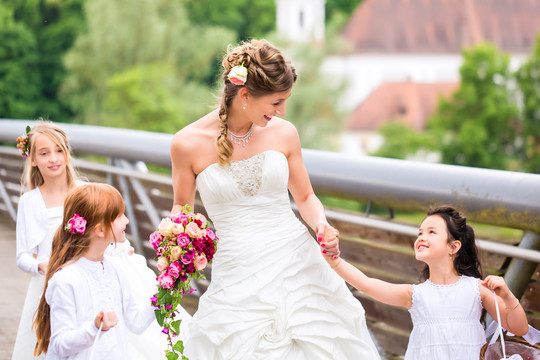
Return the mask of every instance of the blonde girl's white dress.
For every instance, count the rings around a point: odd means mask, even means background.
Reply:
[[[147,265],[146,259],[141,255],[134,253],[130,255],[131,245],[127,239],[123,242],[119,242],[112,244],[107,248],[106,255],[113,259],[115,264],[122,269],[131,288],[134,297],[150,303],[150,298],[148,294],[154,294],[157,290],[156,274]],[[165,358],[164,352],[167,347],[167,336],[161,332],[162,329],[154,319],[146,331],[138,335],[130,331],[127,332],[127,337],[128,343],[132,348],[135,355],[135,359],[160,359]],[[183,319],[191,317],[183,308],[179,307],[178,319]]]
[[[49,281],[46,293],[46,300],[50,307],[50,315],[51,337],[45,360],[74,359],[95,360],[99,359],[135,359],[136,355],[128,344],[126,329],[138,334],[143,333],[155,318],[153,309],[148,301],[133,296],[127,277],[124,272],[113,260],[106,256],[102,262],[89,260],[83,257],[57,271]],[[102,331],[97,338],[99,331],[94,324],[94,319],[100,311],[115,311],[118,321],[116,326],[106,331]]]
[[[381,359],[367,329],[363,306],[353,296],[342,279],[332,271],[321,255],[318,244],[292,210],[287,187],[289,176],[288,162],[284,154],[276,151],[266,151],[246,160],[233,162],[231,167],[222,167],[217,164],[210,165],[197,176],[196,183],[202,200],[219,238],[217,251],[213,260],[210,285],[199,301],[198,309],[192,320],[182,321],[180,335],[184,341],[184,355],[193,360],[276,360]]]
[[[48,261],[50,256],[53,236],[62,221],[63,211],[63,206],[48,208],[46,207],[38,187],[22,195],[18,207],[16,232],[17,240],[17,265],[29,275],[29,282],[18,329],[12,356],[12,360],[28,360],[34,358],[33,354],[37,339],[32,327],[33,318],[43,292],[45,277],[38,272],[38,263]],[[35,359],[44,359],[43,354]]]
[[[482,306],[479,288],[479,279],[462,275],[456,283],[448,285],[437,285],[428,280],[421,284],[413,286],[413,305],[409,311],[412,318],[413,326],[404,360],[423,360],[427,359],[448,360],[478,360],[480,356],[480,351],[485,342],[484,330],[480,321]]]

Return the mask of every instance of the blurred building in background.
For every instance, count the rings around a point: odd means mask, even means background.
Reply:
[[[276,0],[276,6],[277,14],[276,18],[277,24],[277,31],[279,35],[294,42],[304,43],[319,42],[324,42],[325,24],[325,4],[326,0]]]
[[[345,79],[349,83],[341,103],[344,109],[351,111],[342,140],[342,151],[357,154],[363,154],[376,150],[382,140],[375,134],[380,125],[389,120],[403,121],[421,131],[437,104],[439,95],[449,95],[459,84],[459,68],[462,64],[461,49],[483,42],[493,42],[500,50],[511,54],[511,70],[517,69],[531,51],[540,28],[540,0],[364,0],[355,11],[342,31],[342,35],[351,46],[350,53],[333,56],[326,61],[324,72]]]

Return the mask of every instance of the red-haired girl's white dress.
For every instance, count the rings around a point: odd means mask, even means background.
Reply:
[[[196,177],[197,187],[206,210],[217,232],[219,242],[212,266],[211,282],[206,292],[201,296],[198,309],[193,318],[182,322],[181,333],[185,348],[184,354],[191,359],[218,360],[289,359],[293,360],[340,359],[381,359],[367,329],[363,306],[353,296],[342,279],[333,271],[320,254],[319,246],[292,210],[287,187],[289,178],[288,161],[283,153],[275,151],[266,151],[246,160],[233,162],[230,167],[222,167],[217,164],[210,165]]]
[[[43,292],[45,277],[38,272],[38,263],[48,261],[50,256],[53,236],[62,221],[63,206],[47,208],[38,187],[23,194],[20,198],[18,206],[16,229],[16,261],[19,268],[30,275],[27,292],[20,320],[12,356],[12,360],[25,360],[32,359],[37,339],[35,333],[32,329],[32,320]],[[43,360],[44,356],[40,356],[35,358]]]
[[[480,321],[482,306],[479,288],[479,279],[473,277],[461,276],[460,280],[453,284],[447,285],[437,285],[428,280],[421,284],[414,285],[413,296],[413,305],[409,311],[412,317],[413,327],[409,340],[405,360],[422,360],[426,359],[449,360],[478,360],[480,356],[480,351],[486,340],[483,326]]]
[[[128,344],[126,328],[137,334],[144,332],[155,318],[153,309],[149,300],[150,292],[143,297],[134,298],[130,286],[122,269],[106,256],[102,262],[91,261],[83,257],[56,272],[49,281],[46,293],[46,300],[50,307],[51,338],[45,359],[49,360],[68,359],[89,359],[91,353],[94,359],[135,359],[136,355]],[[102,331],[96,342],[98,331],[94,324],[95,316],[101,311],[115,311],[118,318],[118,324],[107,331]]]

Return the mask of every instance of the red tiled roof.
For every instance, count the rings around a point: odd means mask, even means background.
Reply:
[[[377,129],[384,123],[390,121],[399,121],[409,125],[414,129],[419,131],[423,130],[428,119],[436,108],[440,95],[448,96],[458,87],[458,83],[424,83],[400,82],[398,83],[383,83],[378,87],[353,111],[346,124],[346,130],[366,130],[373,131]]]
[[[529,53],[540,30],[540,0],[364,0],[354,12],[342,33],[345,38],[353,44],[356,52],[363,53],[459,53],[462,48],[484,41],[494,42],[499,49],[508,52]]]

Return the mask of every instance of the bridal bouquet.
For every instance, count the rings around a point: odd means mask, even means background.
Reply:
[[[183,295],[196,291],[191,286],[191,279],[206,279],[202,271],[212,259],[215,253],[218,239],[213,231],[208,226],[208,222],[202,214],[194,213],[189,205],[185,205],[180,212],[162,220],[157,230],[150,235],[149,241],[155,250],[157,258],[157,266],[159,273],[156,279],[158,283],[158,292],[151,298],[152,304],[155,308],[156,319],[168,338],[168,347],[166,351],[167,360],[176,360],[183,352],[183,344],[182,340],[174,341],[179,333],[181,320],[174,320]],[[186,358],[182,354],[182,360]]]

